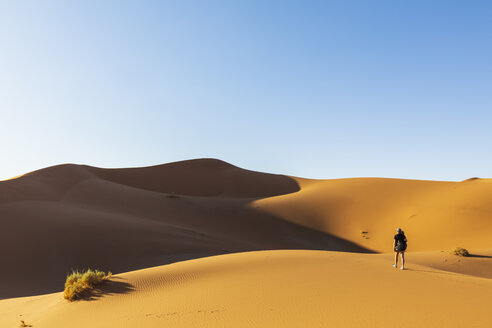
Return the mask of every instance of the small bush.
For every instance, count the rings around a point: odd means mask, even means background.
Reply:
[[[20,325],[18,326],[23,327],[32,327],[32,325],[28,324],[26,324],[24,320],[20,320]]]
[[[178,198],[178,194],[177,196],[175,192],[170,192],[172,193],[168,194],[168,198]]]
[[[112,274],[111,272],[106,273],[102,271],[89,269],[85,272],[73,271],[66,279],[64,293],[64,298],[69,301],[73,301],[80,298],[82,294],[86,292],[103,283],[104,281],[109,280]]]
[[[469,256],[469,253],[467,249],[459,247],[456,247],[452,252],[454,255],[466,257]]]

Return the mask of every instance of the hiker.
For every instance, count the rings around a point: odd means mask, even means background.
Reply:
[[[397,228],[396,230],[397,234],[395,234],[394,239],[393,247],[395,252],[395,262],[392,266],[397,269],[398,261],[398,255],[401,254],[402,263],[400,269],[403,270],[404,268],[405,263],[405,259],[404,254],[407,247],[407,240],[405,235],[401,228]]]

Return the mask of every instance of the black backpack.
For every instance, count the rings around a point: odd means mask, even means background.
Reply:
[[[397,240],[396,246],[395,247],[395,251],[405,251],[407,247],[406,240],[406,238],[404,234],[400,234],[397,238],[395,235],[395,237]]]

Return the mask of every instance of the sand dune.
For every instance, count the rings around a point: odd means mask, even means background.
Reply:
[[[61,293],[0,301],[1,327],[15,327],[21,318],[34,327],[165,327],[395,327],[491,327],[492,319],[489,314],[492,280],[450,273],[414,264],[409,271],[391,269],[391,261],[387,255],[360,254],[314,251],[265,251],[224,255],[182,262],[118,275],[112,284],[105,286],[106,294],[93,300],[68,303],[62,299]]]
[[[327,180],[310,180],[294,178],[300,185],[301,191],[294,193],[258,200],[253,203],[261,208],[266,212],[286,220],[307,226],[317,230],[327,232],[378,252],[391,252],[391,235],[396,227],[403,227],[409,240],[409,251],[445,250],[458,246],[477,249],[491,248],[492,220],[492,179],[476,179],[460,182],[447,182],[370,178],[362,178]],[[367,238],[363,238],[361,231],[366,231]]]
[[[421,252],[410,253],[409,258],[409,263],[431,267],[440,270],[478,277],[492,279],[492,249],[487,250],[471,250],[471,255],[468,257],[458,257],[447,251]]]
[[[49,168],[27,174],[17,179],[0,183],[0,218],[2,222],[0,233],[0,252],[4,268],[0,273],[0,279],[10,283],[0,285],[0,297],[13,297],[58,291],[65,276],[70,270],[91,267],[121,272],[173,262],[179,260],[240,251],[271,249],[324,249],[344,251],[367,251],[362,247],[329,234],[281,219],[251,205],[253,200],[298,191],[299,187],[293,178],[283,176],[247,171],[220,161],[204,159],[138,169],[104,169],[75,165],[63,165]],[[44,268],[40,273],[32,269],[40,267]],[[169,197],[173,191],[178,197]],[[10,251],[15,244],[15,252]]]
[[[201,159],[141,168],[106,169],[70,164],[46,168],[0,183],[0,282],[0,298],[12,298],[0,301],[0,327],[17,325],[22,318],[38,327],[60,327],[69,321],[71,327],[116,327],[155,326],[167,323],[177,327],[260,327],[393,326],[399,314],[394,305],[396,290],[406,295],[400,307],[412,309],[412,314],[398,327],[423,326],[463,327],[471,322],[478,327],[490,327],[486,314],[492,278],[492,180],[475,178],[459,182],[449,182],[370,178],[315,180],[249,171],[215,159]],[[59,293],[18,298],[13,297],[60,292],[68,271],[90,267],[120,273],[94,300],[66,303]],[[397,225],[405,229],[409,241],[409,271],[394,270],[390,265],[392,236]],[[466,247],[473,252],[471,258],[458,258],[447,251],[456,246]]]

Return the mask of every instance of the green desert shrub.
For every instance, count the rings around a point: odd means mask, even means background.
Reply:
[[[469,253],[467,249],[460,247],[456,247],[452,252],[454,255],[467,257],[468,255],[469,257]]]
[[[64,293],[64,298],[69,301],[73,301],[81,297],[82,294],[89,291],[99,285],[103,283],[104,281],[109,280],[112,274],[111,272],[106,273],[102,271],[89,269],[83,272],[75,271],[68,275],[66,279]]]

